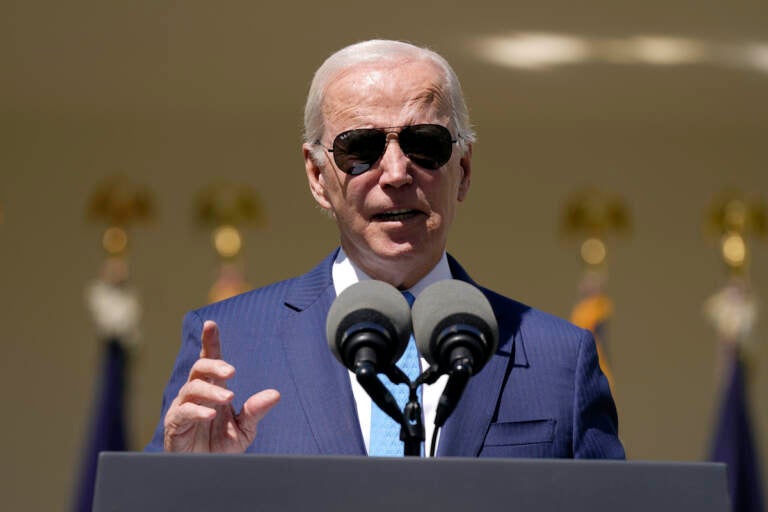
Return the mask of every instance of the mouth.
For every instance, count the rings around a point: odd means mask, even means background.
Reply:
[[[422,212],[418,210],[408,209],[397,209],[373,215],[372,220],[380,222],[391,222],[404,221],[415,217],[421,215]]]

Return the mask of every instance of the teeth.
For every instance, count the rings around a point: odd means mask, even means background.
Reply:
[[[379,214],[375,216],[376,218],[389,221],[395,221],[402,220],[408,218],[413,215],[416,211],[409,209],[398,209]]]

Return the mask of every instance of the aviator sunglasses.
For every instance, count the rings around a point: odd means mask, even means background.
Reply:
[[[417,165],[426,169],[435,170],[444,165],[451,157],[452,145],[457,142],[446,127],[435,124],[417,124],[403,127],[381,128],[365,128],[349,130],[341,133],[334,139],[332,148],[327,148],[318,140],[314,143],[325,148],[329,153],[333,153],[334,161],[340,170],[352,176],[357,176],[369,170],[381,157],[386,149],[388,133],[396,133],[400,148],[407,158]]]

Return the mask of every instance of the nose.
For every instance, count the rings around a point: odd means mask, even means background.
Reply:
[[[382,186],[388,186],[396,188],[412,183],[413,178],[409,171],[409,161],[400,147],[399,142],[395,133],[389,133],[387,136],[387,142],[384,153],[381,158],[379,163],[380,167],[380,174],[379,181]]]

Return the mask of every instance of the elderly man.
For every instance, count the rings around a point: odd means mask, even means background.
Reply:
[[[147,450],[373,455],[370,433],[377,408],[327,349],[324,326],[330,305],[341,291],[360,280],[378,279],[416,296],[430,284],[450,277],[473,283],[465,271],[446,252],[448,230],[470,187],[473,134],[458,80],[448,63],[436,53],[401,42],[375,40],[352,45],[330,56],[315,74],[306,103],[303,153],[310,190],[317,203],[337,221],[341,246],[309,273],[189,313],[184,320],[182,347],[163,399],[163,418]],[[617,435],[617,415],[607,382],[599,368],[591,334],[556,318],[482,288],[499,322],[499,348],[482,371],[472,379],[457,407],[440,432],[437,456],[624,458],[624,452]],[[444,380],[423,389],[423,407],[428,438]]]

